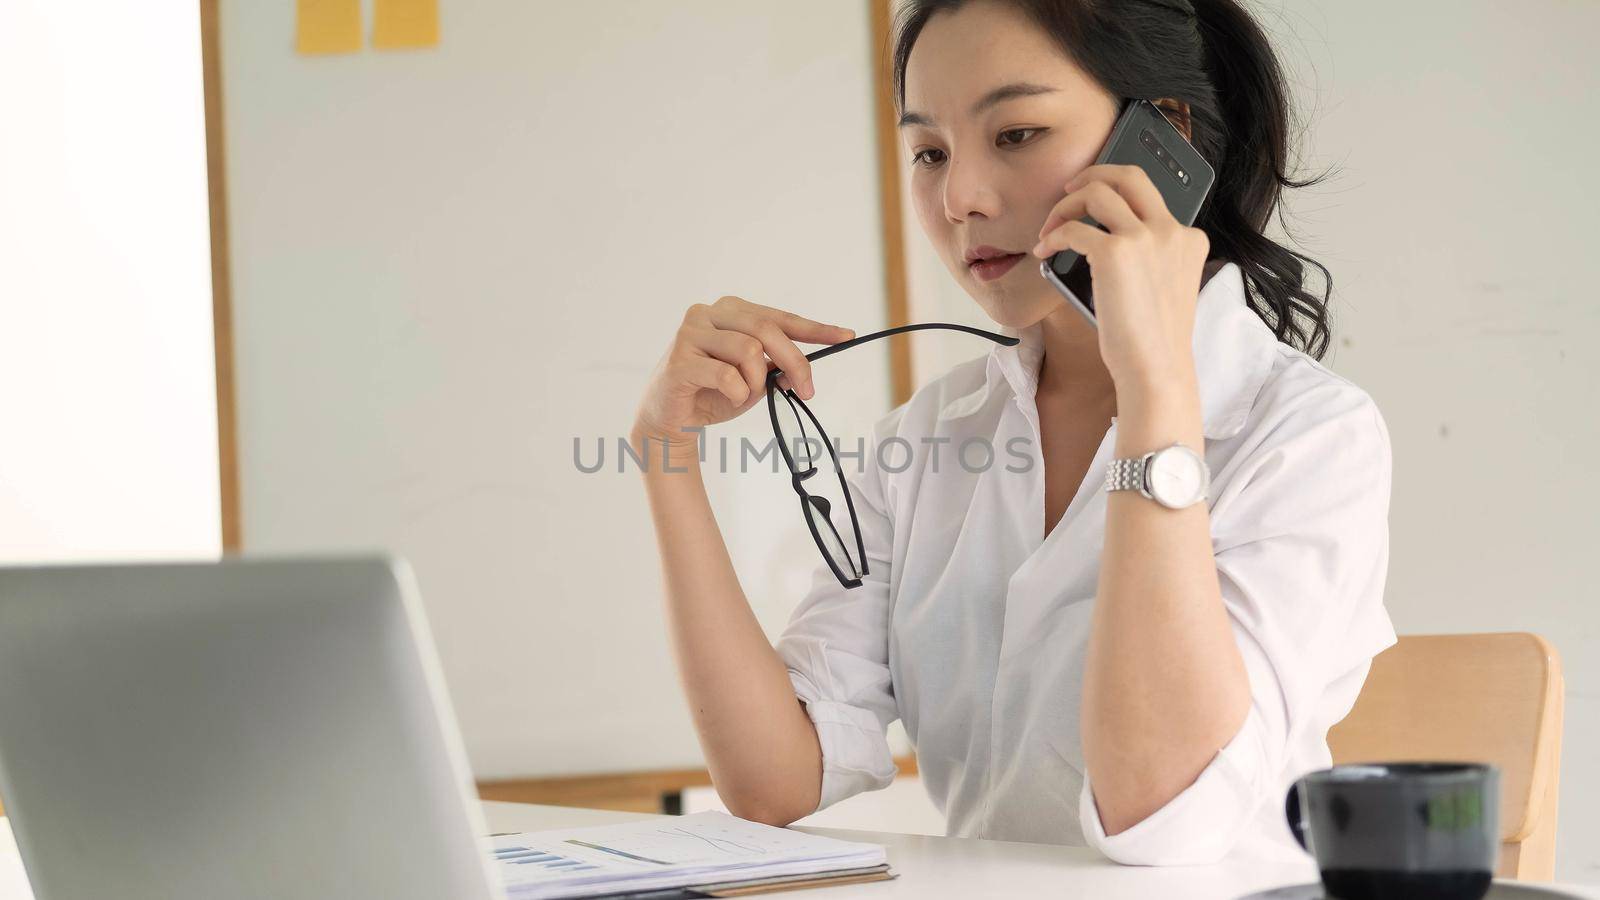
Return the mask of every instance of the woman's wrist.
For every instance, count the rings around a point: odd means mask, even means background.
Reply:
[[[1118,434],[1116,452],[1122,456],[1136,455],[1177,441],[1203,452],[1202,406],[1197,380],[1192,370],[1186,373],[1181,370],[1166,376],[1147,377],[1117,385]]]
[[[1198,390],[1197,367],[1190,355],[1179,359],[1172,359],[1159,366],[1142,367],[1121,373],[1113,372],[1112,376],[1119,406],[1160,406]]]
[[[668,437],[636,420],[629,436],[629,442],[635,455],[639,458],[641,471],[647,474],[654,472],[672,473],[689,471],[692,467],[697,468],[699,463],[699,440],[702,430],[681,432],[673,437]]]

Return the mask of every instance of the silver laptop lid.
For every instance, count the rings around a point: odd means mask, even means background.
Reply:
[[[169,900],[232,898],[401,898],[467,900],[503,897],[493,870],[461,740],[409,569],[385,558],[242,560],[206,563],[0,569],[0,789],[37,900],[107,896]]]

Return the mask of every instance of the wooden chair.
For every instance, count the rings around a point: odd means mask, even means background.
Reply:
[[[1526,633],[1401,636],[1397,644],[1375,658],[1366,682],[1350,714],[1330,730],[1328,740],[1335,764],[1369,761],[1480,761],[1496,764],[1501,770],[1501,848],[1497,876],[1524,879],[1553,880],[1564,697],[1564,683],[1558,652],[1540,636]]]

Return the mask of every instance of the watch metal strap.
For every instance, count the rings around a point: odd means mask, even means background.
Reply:
[[[1116,459],[1110,460],[1105,479],[1105,491],[1127,490],[1138,490],[1142,492],[1144,471],[1148,454],[1143,457]]]

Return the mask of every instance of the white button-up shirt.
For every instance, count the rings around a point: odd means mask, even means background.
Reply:
[[[1114,860],[1146,864],[1205,862],[1229,855],[1299,853],[1284,822],[1283,797],[1294,778],[1331,763],[1325,733],[1353,706],[1373,656],[1396,640],[1382,600],[1387,568],[1391,456],[1387,427],[1368,393],[1279,340],[1247,305],[1240,269],[1229,262],[1206,282],[1198,297],[1193,343],[1211,488],[1206,501],[1221,595],[1249,676],[1253,705],[1241,729],[1188,788],[1133,828],[1106,837],[1090,789],[1078,729],[1084,666],[1105,530],[1104,475],[1116,441],[1114,417],[1067,511],[1044,536],[1044,474],[1035,392],[1042,354],[1039,326],[1021,330],[1021,343],[956,366],[878,422],[857,467],[845,461],[871,572],[859,589],[845,590],[824,564],[775,645],[819,736],[824,761],[820,810],[856,793],[886,787],[896,775],[885,728],[901,718],[915,749],[920,776],[953,836],[1094,846]]]

